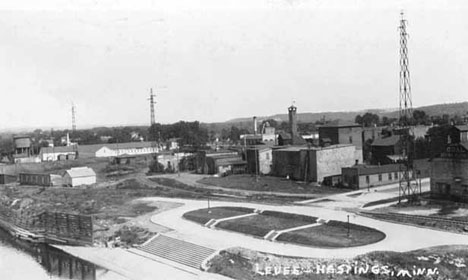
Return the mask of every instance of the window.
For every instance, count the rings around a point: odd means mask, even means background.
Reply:
[[[352,136],[349,136],[349,143],[353,143],[353,139]]]
[[[392,180],[392,173],[388,173],[388,180]]]
[[[398,179],[398,172],[395,172],[394,174],[394,178],[397,179]]]
[[[370,183],[370,179],[369,176],[366,176],[366,183],[369,184]]]
[[[266,160],[270,160],[270,154],[268,153],[266,153]]]
[[[378,181],[381,182],[382,180],[382,174],[379,174],[378,177]]]

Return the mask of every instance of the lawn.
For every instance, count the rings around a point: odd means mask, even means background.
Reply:
[[[266,211],[261,214],[253,216],[221,222],[215,226],[218,228],[234,231],[259,237],[263,237],[272,230],[281,230],[311,224],[316,222],[317,218],[308,216],[272,211]]]
[[[218,219],[236,216],[253,213],[254,209],[250,208],[238,207],[215,207],[209,209],[209,212],[207,208],[195,210],[190,212],[184,213],[183,217],[189,220],[202,224],[206,224],[209,220],[214,219]]]
[[[333,187],[317,186],[300,182],[289,180],[283,178],[268,176],[263,176],[256,178],[255,176],[247,175],[232,175],[225,177],[210,177],[204,178],[198,181],[199,183],[211,186],[223,187],[224,188],[257,191],[274,192],[295,193],[299,194],[303,193],[307,194],[328,195],[350,191],[349,189],[335,188]]]
[[[347,247],[360,246],[375,243],[385,238],[385,234],[377,230],[363,226],[350,223],[349,228],[350,233],[348,238],[348,223],[337,221],[331,221],[326,224],[300,230],[283,233],[276,240],[316,247]]]

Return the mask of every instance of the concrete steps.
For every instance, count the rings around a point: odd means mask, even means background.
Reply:
[[[191,267],[196,269],[200,269],[203,261],[215,253],[214,249],[209,248],[174,238],[160,234],[137,249],[171,261]]]

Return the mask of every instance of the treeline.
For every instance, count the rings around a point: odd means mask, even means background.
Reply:
[[[464,117],[459,115],[455,115],[451,116],[447,114],[443,114],[439,116],[429,116],[425,111],[421,110],[414,110],[410,122],[411,125],[448,125],[452,123],[457,124],[462,124],[464,121]],[[391,118],[384,116],[381,119],[379,115],[372,113],[368,112],[362,115],[357,115],[355,118],[355,122],[364,126],[365,127],[377,126],[381,126],[398,125],[398,118]],[[468,116],[468,111],[466,113]]]
[[[201,147],[206,145],[210,138],[207,129],[203,127],[201,127],[199,121],[190,122],[180,121],[173,124],[163,124],[157,123],[152,125],[149,129],[149,140],[154,141],[163,142],[175,138],[180,146],[186,146]]]

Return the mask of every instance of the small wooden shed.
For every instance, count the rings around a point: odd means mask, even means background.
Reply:
[[[93,169],[92,169],[88,167],[75,167],[77,168],[72,168],[66,171],[63,175],[63,183],[64,185],[73,187],[83,185],[92,185],[96,183],[96,174]]]

